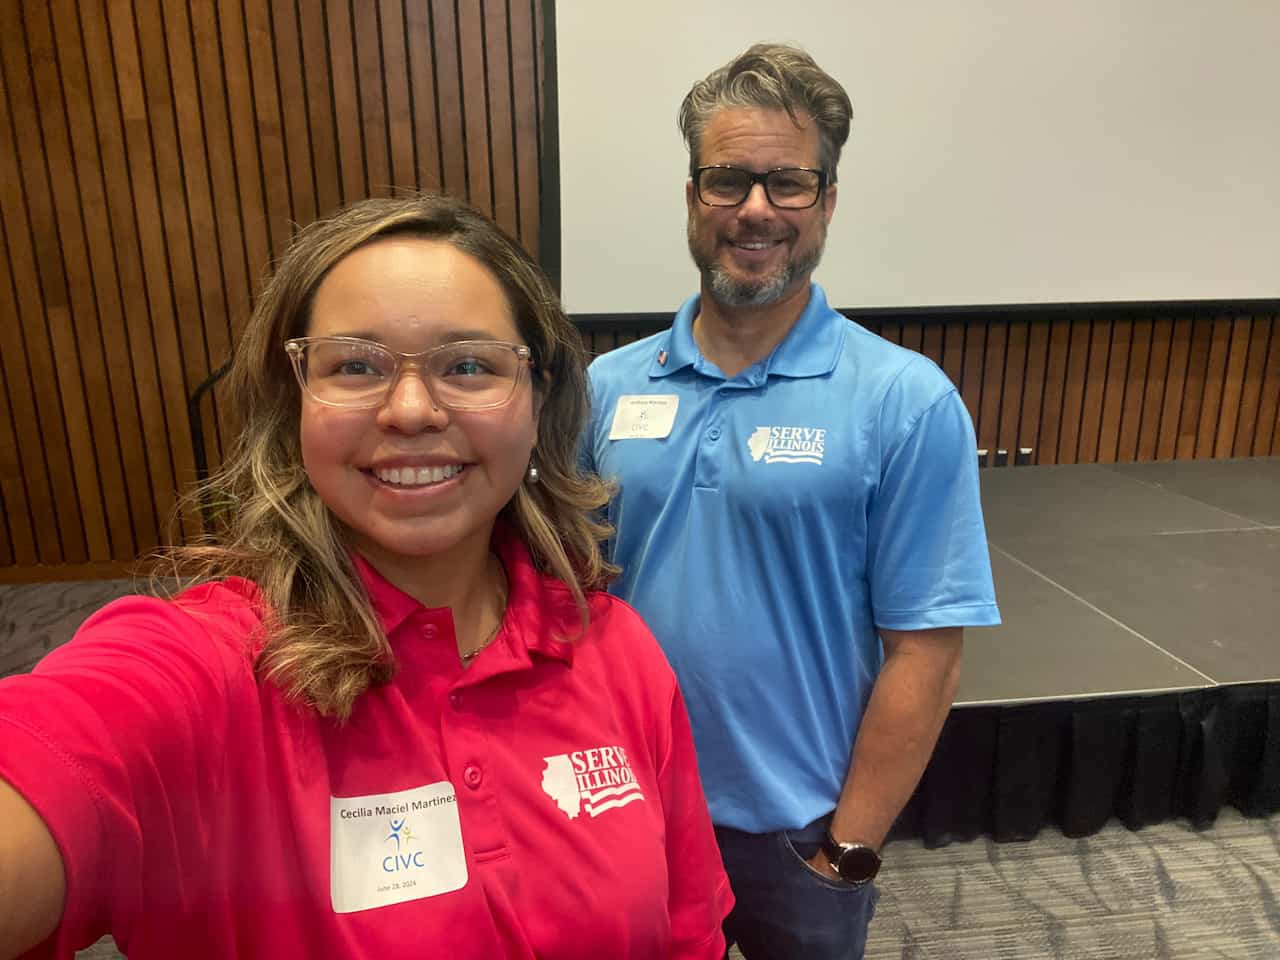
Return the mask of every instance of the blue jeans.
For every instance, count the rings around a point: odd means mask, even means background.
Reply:
[[[868,928],[879,895],[872,882],[856,887],[829,879],[803,862],[816,853],[830,818],[830,814],[798,830],[756,835],[718,826],[714,830],[737,903],[723,924],[728,946],[735,943],[748,960],[862,960]]]

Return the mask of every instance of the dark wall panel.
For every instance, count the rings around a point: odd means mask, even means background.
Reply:
[[[443,187],[487,212],[536,254],[539,209],[541,0],[147,0],[10,0],[0,4],[0,530],[0,578],[11,580],[113,574],[163,541],[175,503],[195,479],[196,457],[186,404],[200,383],[225,362],[251,311],[255,289],[294,228],[360,197]],[[201,407],[199,429],[211,464],[218,463],[235,429],[217,409],[215,392]],[[196,517],[182,517],[180,531],[195,532]]]

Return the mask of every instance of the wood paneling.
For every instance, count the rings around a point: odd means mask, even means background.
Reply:
[[[0,326],[7,380],[15,406],[29,398],[33,416],[16,420],[26,492],[38,525],[40,560],[49,564],[88,562],[85,525],[72,468],[69,431],[63,403],[60,376],[54,365],[53,337],[42,291],[49,271],[59,268],[61,258],[56,242],[50,245],[45,238],[57,231],[47,205],[48,187],[39,138],[31,129],[30,108],[35,99],[31,86],[28,49],[5,41],[23,34],[22,11],[11,4],[0,4],[0,135],[0,227],[5,234],[6,256],[13,305]],[[44,266],[41,254],[52,249],[55,262]],[[5,502],[9,515],[23,505]]]
[[[1015,460],[1019,446],[1034,446],[1020,442],[1021,412],[1028,354],[1028,329],[1025,323],[1008,324],[1000,405],[994,415],[999,417],[996,448],[1007,450],[1011,462]]]
[[[1186,317],[1174,319],[1169,337],[1169,359],[1164,380],[1163,403],[1156,459],[1161,460],[1186,457],[1185,446],[1180,446],[1180,430],[1184,416],[1189,420],[1197,412],[1184,402],[1194,328],[1194,319]]]
[[[0,5],[0,502],[0,579],[107,574],[158,545],[177,498],[195,479],[195,457],[186,404],[190,395],[227,357],[251,310],[256,287],[294,228],[360,197],[443,187],[492,216],[535,254],[539,227],[542,0],[81,0],[8,0]],[[213,391],[201,407],[200,428],[210,461],[216,465],[232,438]],[[184,530],[195,532],[199,519],[184,517]]]
[[[962,394],[974,420],[980,446],[1006,448],[1013,460],[1015,447],[1033,447],[1032,463],[1100,463],[1179,458],[1215,458],[1277,455],[1277,408],[1280,404],[1280,356],[1276,356],[1280,316],[1222,312],[1211,316],[1161,316],[1159,308],[1134,307],[1132,313],[1115,309],[1063,319],[1047,308],[1044,318],[1025,313],[1018,319],[998,323],[969,319],[984,335],[983,381],[979,392],[969,386],[968,373],[975,363],[966,358]],[[950,342],[957,320],[933,324],[933,330],[944,328]],[[926,326],[924,344],[938,341]]]

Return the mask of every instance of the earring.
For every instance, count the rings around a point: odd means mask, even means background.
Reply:
[[[536,466],[532,463],[529,464],[526,475],[526,482],[529,484],[538,484],[540,477],[540,472]]]

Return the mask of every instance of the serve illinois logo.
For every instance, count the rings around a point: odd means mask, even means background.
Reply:
[[[415,839],[407,817],[389,818],[389,832],[384,841],[385,849],[389,851],[382,859],[382,870],[387,873],[395,873],[408,870],[421,869],[426,867],[424,852],[420,849],[415,849]]]
[[[758,426],[749,436],[747,442],[752,461],[770,463],[806,463],[822,465],[824,461],[827,429],[795,426]]]
[[[542,773],[542,789],[569,819],[576,819],[584,809],[593,818],[607,811],[644,799],[624,749],[619,746],[603,746],[543,758],[546,765]]]

